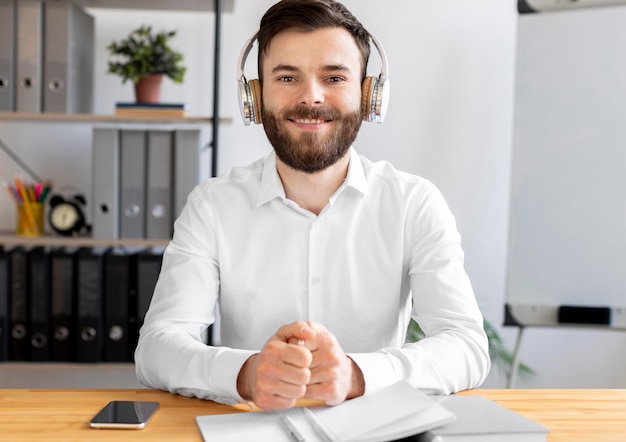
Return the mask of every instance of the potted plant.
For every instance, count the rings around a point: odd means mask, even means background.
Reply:
[[[123,39],[118,42],[114,41],[107,46],[111,58],[108,63],[108,73],[120,75],[123,83],[129,80],[133,82],[135,86],[136,102],[158,103],[161,83],[163,76],[168,76],[174,83],[182,83],[187,68],[183,64],[183,55],[170,47],[169,41],[176,35],[176,31],[163,31],[153,34],[150,26],[143,25],[130,33],[127,38]],[[148,92],[144,92],[144,88],[148,88]]]

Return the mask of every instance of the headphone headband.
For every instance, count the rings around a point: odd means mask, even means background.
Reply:
[[[246,61],[249,54],[253,47],[258,35],[258,30],[247,40],[239,56],[237,79],[245,79],[244,70]]]
[[[381,59],[381,71],[378,77],[366,77],[363,86],[363,107],[364,121],[374,121],[382,123],[386,114],[389,97],[388,65],[386,53],[377,37],[366,30]],[[251,121],[257,124],[261,124],[260,109],[260,85],[257,80],[247,81],[244,73],[245,65],[248,56],[258,38],[258,30],[246,41],[239,57],[237,73],[237,80],[239,85],[240,103],[240,108],[245,125],[249,125]]]
[[[239,56],[237,78],[240,79],[245,79],[244,71],[247,58],[254,45],[255,41],[257,41],[258,31],[257,31],[246,41],[242,50]],[[388,77],[388,63],[386,54],[382,45],[376,36],[370,33],[366,30],[376,49],[381,59],[381,70],[380,77],[387,79]]]

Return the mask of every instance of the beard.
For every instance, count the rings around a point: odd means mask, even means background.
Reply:
[[[274,112],[262,106],[262,120],[265,132],[279,159],[291,168],[308,173],[312,173],[323,170],[339,161],[346,153],[356,138],[357,134],[362,122],[362,114],[360,110],[343,114],[337,110],[326,106],[322,106],[314,108],[302,105],[282,112]],[[307,119],[331,120],[335,126],[328,135],[323,135],[315,131],[304,131],[297,137],[291,135],[286,128],[286,120]]]

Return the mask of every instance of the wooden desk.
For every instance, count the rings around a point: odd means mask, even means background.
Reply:
[[[183,397],[160,391],[146,389],[128,390],[103,389],[99,390],[43,389],[0,389],[0,440],[5,441],[60,441],[66,442],[81,441],[188,441],[201,442],[202,438],[194,420],[195,416],[237,411],[235,408],[197,399]],[[626,442],[626,390],[473,390],[461,394],[485,396],[542,424],[552,430],[548,440],[552,442]],[[92,430],[88,425],[89,420],[110,400],[133,400],[160,401],[161,407],[148,426],[142,430]]]

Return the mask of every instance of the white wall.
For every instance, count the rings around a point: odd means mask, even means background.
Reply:
[[[456,216],[466,253],[466,265],[485,316],[495,325],[501,324],[504,298],[513,98],[517,12],[515,0],[393,0],[385,2],[370,0],[343,0],[369,30],[379,37],[389,57],[392,91],[390,107],[385,124],[365,124],[356,144],[358,150],[373,159],[387,159],[399,168],[431,179],[443,192]],[[178,45],[186,53],[189,72],[184,85],[176,86],[166,80],[162,100],[190,102],[193,114],[209,115],[211,111],[212,14],[92,10],[97,22],[96,113],[111,113],[115,101],[132,100],[131,85],[122,86],[117,78],[106,75],[105,45],[143,23],[151,23],[157,28],[179,28]],[[624,366],[625,337],[617,333],[581,331],[529,330],[522,349],[522,359],[540,372],[537,379],[527,385],[533,387],[624,387],[626,374],[618,368]],[[233,124],[222,126],[219,171],[249,163],[269,150],[262,127],[245,127],[240,120],[236,94],[236,63],[242,44],[257,29],[260,16],[275,0],[235,0],[235,12],[225,14],[223,24],[221,114],[233,118]],[[89,190],[88,169],[90,136],[88,128],[36,126],[42,141],[35,143],[28,124],[0,124],[0,137],[25,150],[32,161],[39,161],[30,144],[59,144],[51,134],[60,135],[79,152],[73,172],[61,178]],[[0,198],[0,229],[12,228],[13,218],[8,215],[7,198]],[[495,371],[484,386],[503,387],[503,378]],[[500,329],[510,347],[514,343],[515,329]],[[256,78],[255,61],[253,56],[246,68],[247,78]],[[0,176],[9,176],[2,170],[9,167],[0,153]],[[47,173],[49,161],[40,163],[42,176]],[[373,73],[378,70],[378,57],[373,53]],[[69,135],[78,129],[80,142]],[[66,156],[66,160],[73,164],[75,159]]]

